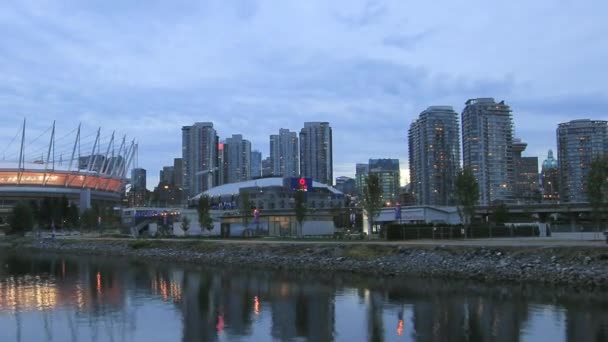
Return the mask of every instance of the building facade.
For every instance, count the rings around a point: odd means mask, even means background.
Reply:
[[[379,179],[379,183],[382,190],[382,200],[385,202],[389,202],[393,203],[399,201],[400,176],[399,159],[369,159],[369,174],[376,174]]]
[[[332,186],[333,178],[333,158],[332,135],[332,130],[328,122],[305,122],[304,127],[300,132],[300,172],[303,177],[309,177],[318,182]]]
[[[542,187],[543,201],[550,202],[554,202],[559,201],[559,193],[558,188],[559,178],[558,165],[557,161],[554,157],[552,150],[549,150],[547,158],[543,162],[541,172]]]
[[[224,147],[225,164],[226,166],[225,171],[226,183],[232,183],[244,181],[251,179],[251,172],[250,168],[251,164],[251,143],[247,140],[240,134],[234,134],[231,138],[227,138]]]
[[[365,163],[357,163],[356,166],[356,172],[355,176],[356,188],[357,196],[362,197],[364,193],[364,189],[366,188],[367,184],[367,179],[369,172],[369,165]]]
[[[252,179],[259,178],[262,176],[262,153],[259,151],[255,150],[251,152],[251,177]]]
[[[479,188],[479,205],[486,205],[514,202],[514,197],[515,169],[513,157],[513,121],[510,107],[502,101],[497,103],[493,98],[479,98],[468,100],[462,114],[463,166],[471,169],[477,181]]]
[[[411,124],[408,135],[409,149],[410,182],[417,205],[455,205],[455,181],[460,168],[460,132],[458,122],[458,114],[449,106],[431,106],[421,113],[418,119]]]
[[[335,188],[346,195],[355,196],[356,194],[356,183],[355,179],[349,177],[343,176],[341,176],[336,178],[336,183]]]
[[[557,130],[558,166],[559,164],[559,193],[561,202],[588,202],[587,193],[587,183],[586,179],[588,175],[592,161],[597,158],[608,155],[608,121],[600,120],[575,120],[568,122],[559,124]]]
[[[183,187],[185,196],[192,197],[217,185],[216,175],[218,168],[218,138],[212,122],[200,122],[190,126],[186,126],[182,127],[182,150],[183,172]]]
[[[278,135],[270,135],[270,156],[273,168],[272,174],[275,176],[290,177],[298,177],[300,174],[299,144],[297,132],[292,132],[288,129],[280,129]]]
[[[528,144],[515,137],[513,141],[513,153],[515,177],[514,191],[513,195],[515,202],[522,204],[523,203],[539,203],[542,199],[542,195],[539,184],[538,161],[538,157],[526,157],[522,156],[523,150],[524,152]]]

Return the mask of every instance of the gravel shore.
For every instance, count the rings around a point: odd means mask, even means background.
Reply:
[[[604,290],[608,289],[608,247],[498,247],[458,246],[393,246],[362,244],[275,244],[271,242],[262,244],[228,243],[199,240],[167,241],[147,240],[84,240],[76,239],[38,240],[25,238],[0,241],[0,248],[22,251],[49,251],[62,253],[129,257],[148,260],[159,260],[219,266],[223,265],[255,268],[336,272],[347,272],[378,276],[414,276],[450,278],[494,282],[535,283],[547,286],[571,286],[580,288]]]

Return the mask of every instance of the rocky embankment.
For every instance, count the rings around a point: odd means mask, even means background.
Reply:
[[[72,239],[45,240],[21,239],[1,242],[2,249],[46,251],[75,254],[105,255],[212,265],[332,272],[347,272],[383,276],[399,276],[404,275],[442,277],[497,282],[521,282],[600,289],[608,289],[608,248],[604,247],[505,247],[380,245],[360,243],[328,244],[277,244],[273,243],[253,244],[233,242],[227,243],[199,240],[171,241],[145,240],[84,240]]]

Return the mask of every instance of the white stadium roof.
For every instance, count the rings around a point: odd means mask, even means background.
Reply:
[[[267,187],[283,187],[283,177],[271,177],[269,178],[263,178],[241,182],[221,185],[210,189],[194,197],[193,199],[199,199],[203,195],[211,197],[230,195],[238,195],[241,188],[258,187],[264,188]],[[322,188],[326,189],[332,193],[338,195],[343,193],[334,188],[325,184],[313,181],[313,188]]]

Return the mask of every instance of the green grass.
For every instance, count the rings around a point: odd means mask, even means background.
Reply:
[[[342,253],[343,257],[351,258],[357,260],[373,260],[384,256],[389,253],[388,249],[376,246],[362,245],[354,245],[346,248]]]
[[[160,241],[148,240],[142,239],[140,240],[136,240],[129,243],[130,248],[137,250],[140,249],[146,249],[159,247],[162,243]]]

